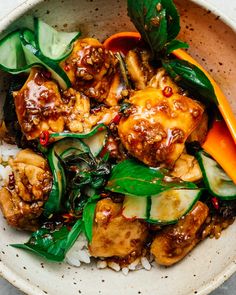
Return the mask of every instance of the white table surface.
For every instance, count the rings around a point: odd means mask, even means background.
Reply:
[[[225,13],[225,14],[236,22],[236,0],[208,0],[208,2],[216,6],[216,7],[221,9],[221,11]],[[216,290],[215,291],[210,294],[212,295],[236,295],[236,274],[235,274],[226,282]],[[22,3],[26,1],[24,0],[0,0],[0,19],[6,15]],[[23,295],[23,293],[18,290],[3,279],[0,278],[0,295]]]

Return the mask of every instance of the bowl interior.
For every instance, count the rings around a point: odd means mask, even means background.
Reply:
[[[4,220],[0,217],[0,272],[9,280],[24,291],[30,294],[61,294],[62,290],[64,295],[79,294],[112,294],[130,294],[146,294],[153,292],[164,295],[175,294],[205,294],[224,281],[236,268],[236,250],[234,246],[236,231],[236,224],[232,226],[224,232],[219,240],[207,239],[199,245],[180,263],[170,268],[159,267],[155,266],[150,272],[143,270],[131,273],[126,277],[120,273],[116,273],[110,270],[97,270],[95,265],[78,268],[74,268],[64,264],[48,263],[26,253],[8,246],[9,244],[24,242],[27,238],[27,234],[14,231],[7,226]],[[186,0],[176,0],[181,16],[182,29],[179,38],[190,43],[189,53],[195,58],[208,70],[219,84],[229,100],[236,114],[236,103],[232,97],[236,91],[236,62],[235,58],[236,38],[235,32],[222,22],[220,18],[190,1]],[[90,36],[98,38],[102,41],[108,36],[117,32],[135,30],[127,17],[125,0],[108,1],[104,0],[69,0],[65,1],[47,0],[29,9],[25,16],[13,22],[3,34],[20,26],[32,26],[32,15],[38,16],[56,28],[68,31],[81,29],[83,36]],[[5,93],[0,93],[3,99]]]

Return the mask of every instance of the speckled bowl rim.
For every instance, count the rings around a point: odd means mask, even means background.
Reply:
[[[44,293],[29,282],[23,279],[17,274],[12,270],[7,267],[4,263],[0,261],[0,276],[9,281],[13,285],[20,290],[24,292],[29,295],[40,295]],[[21,16],[38,4],[45,0],[27,0],[19,5],[13,10],[1,19],[0,20],[0,35],[7,27]],[[231,276],[236,270],[236,264],[233,260],[219,275],[206,284],[203,284],[201,288],[198,291],[198,295],[206,295],[213,291]],[[217,8],[212,4],[209,3],[205,0],[188,0],[207,10],[209,10],[214,14],[220,17],[222,21],[226,24],[236,33],[236,22],[229,17],[225,15]],[[191,293],[187,294],[191,295]]]

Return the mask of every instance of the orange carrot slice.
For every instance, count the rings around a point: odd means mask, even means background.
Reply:
[[[228,129],[224,121],[215,121],[212,128],[209,131],[206,140],[202,146],[204,150],[210,154],[222,167],[223,169],[236,184],[236,146]]]
[[[141,37],[139,33],[135,32],[121,32],[113,35],[106,39],[103,44],[105,48],[112,51],[113,52],[121,51],[123,54],[127,54],[128,51],[136,47],[140,41],[141,39]]]

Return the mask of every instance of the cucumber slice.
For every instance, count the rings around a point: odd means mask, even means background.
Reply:
[[[13,74],[18,74],[22,72],[29,72],[31,67],[32,67],[32,64],[29,65],[26,60],[20,37],[20,31],[18,30],[9,34],[4,38],[0,41],[0,69],[1,69],[6,72]],[[33,65],[39,65],[39,63],[35,61],[34,61]]]
[[[81,140],[90,148],[91,152],[95,157],[99,155],[99,154],[102,150],[106,143],[107,139],[107,130],[101,130],[103,131],[98,131],[97,133],[90,137],[82,139]]]
[[[20,37],[27,64],[31,67],[36,64],[43,66],[49,70],[51,74],[53,79],[57,81],[63,90],[64,89],[68,88],[72,85],[67,75],[59,65],[50,59],[46,57],[41,53],[39,49],[37,49],[35,45],[34,34],[31,30],[27,29],[25,29],[21,31]]]
[[[62,209],[62,204],[64,204],[64,200],[66,191],[66,176],[63,168],[60,162],[60,159],[64,159],[73,153],[77,156],[84,153],[89,153],[90,149],[81,140],[73,138],[66,138],[59,141],[57,141],[49,151],[48,155],[49,165],[53,174],[53,186],[47,202],[45,203],[44,210],[44,215],[48,217],[52,214],[59,213]]]
[[[89,147],[92,154],[96,157],[101,151],[105,145],[107,140],[108,134],[107,128],[104,124],[100,124],[94,128],[88,133],[68,133],[64,132],[58,133],[54,133],[50,134],[50,137],[58,139],[67,138],[75,138],[80,139]]]
[[[41,20],[35,17],[34,22],[36,37],[36,42],[39,49],[44,56],[52,60],[56,61],[60,61],[64,59],[71,53],[73,46],[73,42],[80,36],[80,32],[59,32]]]
[[[141,197],[125,196],[125,198],[123,204],[122,215],[127,219],[145,219],[148,217],[147,214],[148,212],[147,207],[147,198],[145,197]]]
[[[206,186],[212,195],[216,196],[220,199],[225,200],[231,200],[236,199],[236,186],[229,176],[228,176],[215,160],[213,159],[207,154],[203,151],[199,151],[197,155],[197,159],[198,161],[203,174],[203,179]]]
[[[85,144],[79,139],[75,138],[65,138],[59,141],[54,144],[54,150],[57,155],[62,159],[64,159],[70,155],[74,154],[78,155],[80,154],[89,153],[90,151],[89,147]]]
[[[56,155],[54,147],[53,147],[49,150],[48,157],[49,165],[51,170],[53,174],[53,185],[48,199],[44,206],[44,215],[48,217],[53,214],[55,213],[59,213],[61,210],[61,205],[63,201],[65,195],[66,187],[66,178],[65,173],[63,167],[62,167],[57,155]]]
[[[151,205],[150,216],[148,221],[150,222],[162,224],[169,224],[176,223],[181,217],[189,212],[200,197],[202,190],[200,189],[183,189],[179,190],[169,190],[159,194],[151,197]]]

